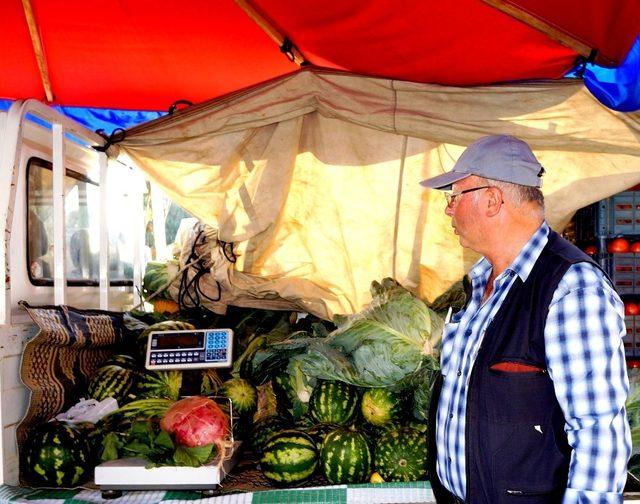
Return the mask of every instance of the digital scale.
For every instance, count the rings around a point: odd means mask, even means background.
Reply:
[[[163,466],[146,469],[148,462],[141,458],[124,458],[103,463],[95,467],[95,482],[100,488],[103,499],[119,498],[124,490],[199,490],[205,495],[213,495],[224,478],[237,463],[241,441],[234,441],[232,456],[219,464],[220,454],[212,463],[199,467],[175,466]],[[227,367],[232,366],[233,333],[232,329],[204,329],[200,330],[159,331],[151,332],[148,337],[145,367],[150,370],[176,370]]]
[[[238,461],[240,441],[235,441],[231,458],[225,460],[218,467],[220,455],[209,464],[198,467],[176,466],[167,466],[146,468],[148,461],[141,458],[128,458],[109,461],[101,464],[95,468],[95,484],[99,486],[104,499],[113,499],[121,497],[123,491],[134,490],[194,490],[202,492],[203,496],[213,496],[224,478],[228,474]]]
[[[230,367],[232,363],[233,333],[232,329],[204,329],[202,330],[155,331],[149,334],[148,339],[145,367],[150,370],[187,369],[195,369],[219,367]]]

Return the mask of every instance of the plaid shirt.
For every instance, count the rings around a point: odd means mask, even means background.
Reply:
[[[622,492],[626,479],[626,468],[631,449],[630,430],[626,416],[625,403],[628,391],[628,382],[622,337],[626,334],[622,302],[602,272],[589,263],[578,263],[570,267],[557,287],[550,306],[544,333],[547,366],[558,401],[564,413],[569,444],[573,447],[569,470],[568,486],[563,503],[622,503]],[[482,298],[492,267],[486,258],[479,259],[470,272],[473,289],[472,298],[466,309],[456,313],[445,327],[442,343],[441,368],[445,378],[437,412],[436,435],[438,448],[437,473],[444,486],[463,500],[466,492],[465,430],[467,390],[470,376],[485,330],[498,311],[517,275],[525,282],[548,239],[549,227],[544,221],[510,266],[495,279],[493,292],[483,305]]]

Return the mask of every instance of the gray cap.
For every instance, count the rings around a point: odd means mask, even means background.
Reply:
[[[507,135],[494,135],[484,137],[471,144],[462,154],[456,163],[452,171],[424,180],[420,184],[429,188],[445,190],[450,190],[453,183],[457,182],[471,175],[475,175],[489,179],[536,187],[541,187],[544,169],[531,150],[527,143],[515,137]]]

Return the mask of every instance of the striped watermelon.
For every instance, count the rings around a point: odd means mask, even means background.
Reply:
[[[426,435],[411,427],[405,426],[386,431],[377,441],[375,447],[374,466],[376,471],[387,481],[399,481],[406,482],[419,480],[427,476],[427,440]]]
[[[123,354],[114,354],[109,358],[102,364],[103,366],[110,365],[116,365],[128,369],[134,370],[138,370],[139,368],[138,364],[135,358],[129,355]]]
[[[251,383],[244,379],[240,378],[233,378],[224,382],[220,390],[220,394],[230,399],[233,406],[234,414],[244,417],[252,417],[257,408],[257,393],[256,389]]]
[[[371,465],[372,457],[366,437],[361,433],[346,427],[341,427],[326,435],[320,452],[321,466],[323,473],[329,482],[334,484],[353,483],[360,483],[368,481],[371,471]]]
[[[286,369],[273,376],[271,383],[276,399],[278,411],[282,414],[292,415],[297,420],[308,414],[309,406],[309,400],[316,380],[308,377],[304,375],[297,365],[294,364],[291,375]]]
[[[309,428],[305,429],[305,432],[311,436],[314,439],[318,446],[322,444],[327,435],[332,432],[340,426],[336,424],[317,423],[319,424],[314,425]]]
[[[27,439],[22,453],[24,457],[24,467],[27,479],[33,484],[59,487],[64,486],[73,486],[80,483],[90,475],[90,457],[88,444],[83,434],[73,426],[61,422],[53,421],[41,425],[32,431]]]
[[[137,385],[137,391],[142,398],[167,398],[175,401],[179,400],[183,379],[182,371],[174,370],[160,370],[158,371],[145,371]]]
[[[367,390],[362,394],[361,409],[364,419],[371,424],[377,426],[381,426],[396,421],[402,416],[404,408],[405,401],[400,394],[387,388],[372,388]]]
[[[310,403],[310,412],[313,418],[319,422],[324,423],[333,423],[343,425],[349,422],[354,416],[358,403],[358,392],[356,388],[348,384],[337,381],[319,381],[311,394]]]
[[[98,369],[89,384],[87,392],[90,398],[96,399],[97,401],[101,401],[108,397],[112,397],[117,400],[119,406],[125,403],[128,395],[132,390],[136,383],[137,379],[137,373],[129,369],[114,365],[107,365]]]
[[[258,421],[254,426],[251,432],[250,439],[249,438],[251,447],[256,454],[261,455],[263,451],[263,448],[267,441],[276,434],[291,427],[291,423],[282,417],[278,416],[269,416]]]
[[[311,414],[306,414],[301,417],[295,421],[295,428],[306,432],[315,425],[317,424],[316,420],[309,415]]]
[[[274,484],[287,486],[301,484],[312,476],[317,466],[318,456],[316,445],[311,437],[299,430],[290,429],[280,432],[269,439],[263,447],[263,453],[259,464],[265,477]]]

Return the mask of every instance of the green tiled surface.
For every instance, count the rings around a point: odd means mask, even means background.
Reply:
[[[324,488],[304,489],[258,492],[253,494],[252,504],[287,504],[292,503],[299,504],[347,504],[347,491],[346,486],[342,488]]]
[[[102,503],[125,504],[277,504],[370,504],[377,502],[392,503],[427,503],[434,500],[429,483],[425,481],[405,484],[397,483],[350,485],[274,490],[203,498],[199,492],[185,491],[124,491],[122,497],[107,501],[103,500],[99,490],[78,489],[66,490],[38,489],[4,486],[0,486],[0,504],[11,503],[40,504],[98,504]]]

